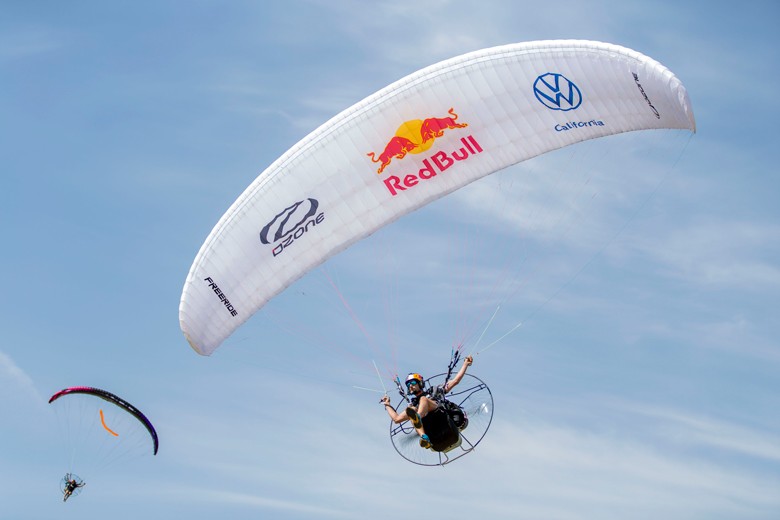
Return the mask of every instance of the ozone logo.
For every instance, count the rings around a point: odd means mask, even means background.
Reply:
[[[324,221],[324,212],[317,213],[319,202],[311,197],[302,201],[299,201],[286,208],[278,214],[267,224],[263,227],[260,233],[261,243],[268,244],[276,243],[272,251],[274,258],[309,231]]]
[[[563,75],[556,73],[547,73],[538,77],[534,83],[534,92],[537,99],[548,108],[554,110],[566,111],[573,110],[579,107],[582,101],[582,95],[578,87]]]
[[[282,211],[270,222],[261,230],[260,237],[262,243],[267,244],[278,241],[282,238],[292,233],[308,219],[316,213],[319,204],[317,199],[309,198],[304,201],[297,202]],[[269,240],[269,235],[273,230],[273,237]]]

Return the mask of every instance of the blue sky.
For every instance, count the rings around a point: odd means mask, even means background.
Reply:
[[[780,184],[776,163],[780,5],[775,2],[560,2],[462,1],[296,2],[1,2],[0,11],[0,146],[4,292],[0,307],[0,519],[184,517],[191,518],[393,518],[407,514],[486,518],[776,518],[780,511],[780,327],[776,318],[780,289]],[[213,224],[260,171],[325,120],[386,85],[433,62],[493,45],[561,37],[616,43],[649,55],[673,70],[689,90],[699,130],[695,136],[630,136],[518,166],[404,219],[303,277],[207,359],[192,352],[178,329],[178,301],[189,266]],[[508,258],[522,258],[481,347],[523,322],[515,332],[478,356],[472,371],[490,384],[496,401],[494,424],[477,451],[445,468],[419,468],[396,456],[378,395],[352,387],[380,388],[370,361],[402,372],[435,373],[445,368],[453,339],[467,319],[478,336],[496,307],[482,292]],[[85,493],[63,506],[57,486],[66,466],[47,397],[72,384],[98,386],[123,396],[150,416],[160,434],[160,454],[111,466],[89,480]],[[559,208],[540,192],[549,171],[565,174],[555,193],[593,193],[580,208]],[[527,202],[511,222],[490,211],[506,193]],[[513,178],[537,179],[528,192],[513,185]],[[356,322],[340,304],[341,294],[359,317]]]

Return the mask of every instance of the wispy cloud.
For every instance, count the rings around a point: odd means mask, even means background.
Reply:
[[[780,463],[780,435],[766,431],[759,431],[746,426],[669,408],[630,405],[626,407],[626,411],[652,419],[657,422],[656,428],[659,434],[668,440],[690,446],[706,446],[726,451],[757,458],[775,464]]]
[[[3,396],[16,395],[17,398],[22,396],[36,400],[41,400],[41,396],[36,389],[32,378],[15,363],[10,356],[0,351],[0,383],[4,387]]]
[[[741,288],[747,290],[765,290],[769,287],[780,287],[780,267],[771,259],[776,256],[777,244],[780,244],[780,227],[772,223],[709,218],[671,227],[653,244],[636,244],[640,254],[655,260],[666,268],[668,274],[680,279],[711,287],[728,288]]]
[[[346,510],[303,503],[305,501],[285,500],[257,493],[243,493],[219,488],[215,487],[202,488],[181,487],[183,488],[165,487],[164,494],[166,499],[179,498],[202,504],[207,504],[224,508],[246,507],[263,511],[280,513],[285,512],[303,513],[327,518],[356,518],[359,517]]]
[[[0,351],[0,404],[0,415],[3,419],[2,435],[12,435],[18,434],[29,437],[45,432],[48,425],[45,420],[49,411],[46,407],[47,399],[42,396],[36,388],[33,379],[6,354]],[[6,455],[14,455],[7,453],[0,453],[0,458]]]
[[[597,431],[529,420],[522,423],[497,425],[482,450],[482,455],[489,459],[521,461],[516,468],[504,468],[506,475],[494,481],[502,495],[514,491],[516,500],[531,508],[544,516],[577,517],[578,510],[588,510],[590,515],[597,513],[600,518],[619,518],[628,515],[634,518],[653,518],[678,515],[682,510],[688,515],[718,518],[762,516],[780,507],[780,501],[772,491],[780,483],[779,479],[740,465],[720,464],[641,440],[644,437],[610,431]],[[699,426],[677,421],[690,442],[701,441]],[[766,453],[775,461],[775,453],[767,449]]]

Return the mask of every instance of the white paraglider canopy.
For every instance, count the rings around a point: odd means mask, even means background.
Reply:
[[[184,285],[180,306],[180,325],[190,345],[200,354],[209,355],[246,320],[289,285],[325,260],[398,218],[480,178],[527,159],[577,142],[625,132],[650,129],[696,129],[687,91],[674,74],[654,60],[630,49],[606,43],[569,40],[528,42],[485,49],[440,62],[401,79],[335,116],[295,145],[260,174],[217,223],[196,256]]]

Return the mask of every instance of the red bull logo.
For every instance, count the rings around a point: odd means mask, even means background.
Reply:
[[[402,124],[387,144],[381,153],[370,152],[366,155],[375,163],[380,164],[376,174],[381,174],[393,159],[403,159],[408,153],[417,154],[427,151],[433,144],[436,139],[444,135],[445,130],[468,127],[468,123],[457,123],[458,115],[454,112],[454,108],[449,108],[450,117],[437,118],[433,117],[422,120],[410,120]]]

